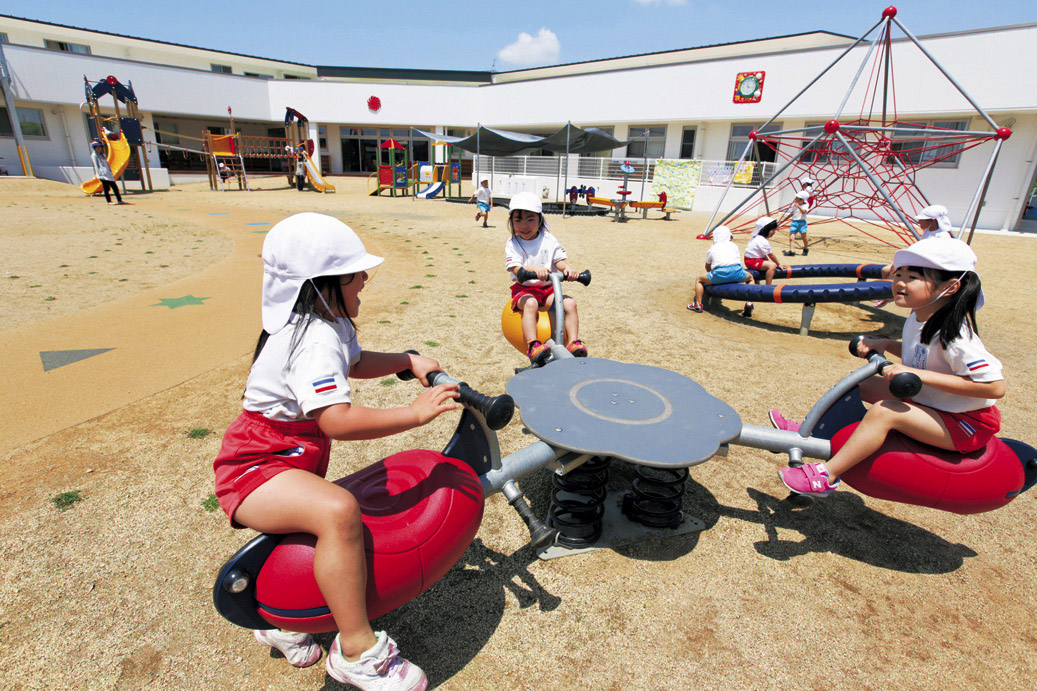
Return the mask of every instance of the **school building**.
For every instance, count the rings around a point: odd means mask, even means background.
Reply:
[[[752,133],[792,101],[767,129],[773,131],[821,125],[833,116],[871,48],[870,39],[859,44],[799,98],[792,99],[859,38],[823,31],[505,72],[307,65],[0,15],[0,40],[11,103],[0,104],[0,166],[10,175],[22,173],[8,110],[13,104],[35,176],[75,183],[92,178],[84,86],[111,75],[134,88],[141,114],[145,140],[196,151],[205,132],[229,133],[231,113],[236,131],[249,136],[284,137],[284,110],[290,106],[309,118],[308,133],[317,146],[314,158],[328,174],[371,175],[377,146],[391,136],[411,149],[412,160],[429,160],[430,142],[410,129],[463,136],[481,126],[547,136],[567,124],[600,128],[629,145],[592,156],[571,155],[565,162],[566,184],[595,184],[607,196],[621,184],[612,161],[701,160],[703,173],[693,208],[712,209]],[[919,41],[999,127],[1010,127],[1013,135],[1003,144],[979,219],[982,229],[1037,230],[1037,210],[1030,205],[1037,169],[1037,73],[1037,22],[917,37]],[[991,131],[989,124],[914,45],[893,33],[896,79],[895,110],[899,120],[956,130]],[[935,202],[946,205],[959,226],[990,159],[990,146],[976,146],[918,171],[917,183]],[[532,154],[513,161],[466,155],[466,162],[503,193],[524,186],[560,195],[561,156]],[[148,146],[152,183],[167,186],[205,169],[197,157],[181,151]],[[765,75],[753,98],[734,98],[736,77],[749,73]],[[651,165],[644,165],[633,182],[650,185]],[[264,164],[271,173],[282,170],[283,162],[272,160]],[[774,159],[774,151],[760,150],[761,166]],[[114,113],[111,97],[101,100],[104,113]]]

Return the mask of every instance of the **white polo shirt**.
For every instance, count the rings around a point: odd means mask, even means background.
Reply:
[[[761,235],[757,234],[750,239],[745,249],[744,256],[748,258],[765,258],[774,251],[767,238]]]
[[[351,366],[356,364],[362,353],[355,330],[344,320],[337,325],[316,317],[310,317],[302,321],[294,313],[288,325],[276,333],[269,336],[259,356],[253,364],[246,385],[244,409],[262,414],[269,419],[279,421],[298,421],[310,418],[314,410],[333,404],[351,402],[348,377]],[[298,328],[302,336],[293,339]],[[293,349],[292,340],[297,340]]]
[[[553,272],[557,262],[567,259],[567,253],[554,236],[548,230],[541,230],[537,237],[526,242],[516,235],[509,239],[505,247],[506,259],[506,269],[523,266],[543,266]],[[546,284],[548,282],[537,279],[533,279],[522,284],[529,286]],[[512,281],[518,280],[512,273]]]

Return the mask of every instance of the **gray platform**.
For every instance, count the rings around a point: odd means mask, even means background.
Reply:
[[[665,369],[595,358],[563,358],[543,367],[521,372],[508,382],[506,390],[516,401],[522,421],[531,433],[552,446],[580,453],[612,457],[647,466],[662,468],[688,467],[705,461],[717,454],[720,446],[736,438],[743,425],[735,410],[710,394],[693,380]]]

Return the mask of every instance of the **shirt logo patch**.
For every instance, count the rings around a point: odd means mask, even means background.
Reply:
[[[970,372],[978,370],[989,366],[989,363],[984,359],[980,359],[966,364],[966,366]]]
[[[320,394],[326,393],[337,390],[337,387],[334,377],[329,377],[313,382],[314,392]]]
[[[963,420],[959,420],[958,423],[960,428],[965,432],[967,436],[972,437],[975,433],[975,429]]]

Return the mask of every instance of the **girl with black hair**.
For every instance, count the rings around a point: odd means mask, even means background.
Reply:
[[[933,447],[967,453],[984,447],[1000,428],[1000,413],[995,404],[1006,392],[1001,363],[987,351],[978,334],[975,313],[985,302],[980,279],[975,270],[976,256],[967,244],[955,238],[927,238],[896,252],[893,267],[893,292],[895,305],[912,310],[904,324],[902,340],[863,338],[857,350],[862,357],[870,350],[892,353],[902,359],[902,364],[893,364],[859,386],[862,400],[873,404],[848,440],[829,461],[780,470],[781,479],[792,492],[825,497],[838,487],[840,475],[879,449],[892,429]],[[919,394],[904,402],[893,397],[887,383],[902,372],[914,372],[924,384]],[[798,425],[771,410],[772,422],[781,429],[798,429]]]

